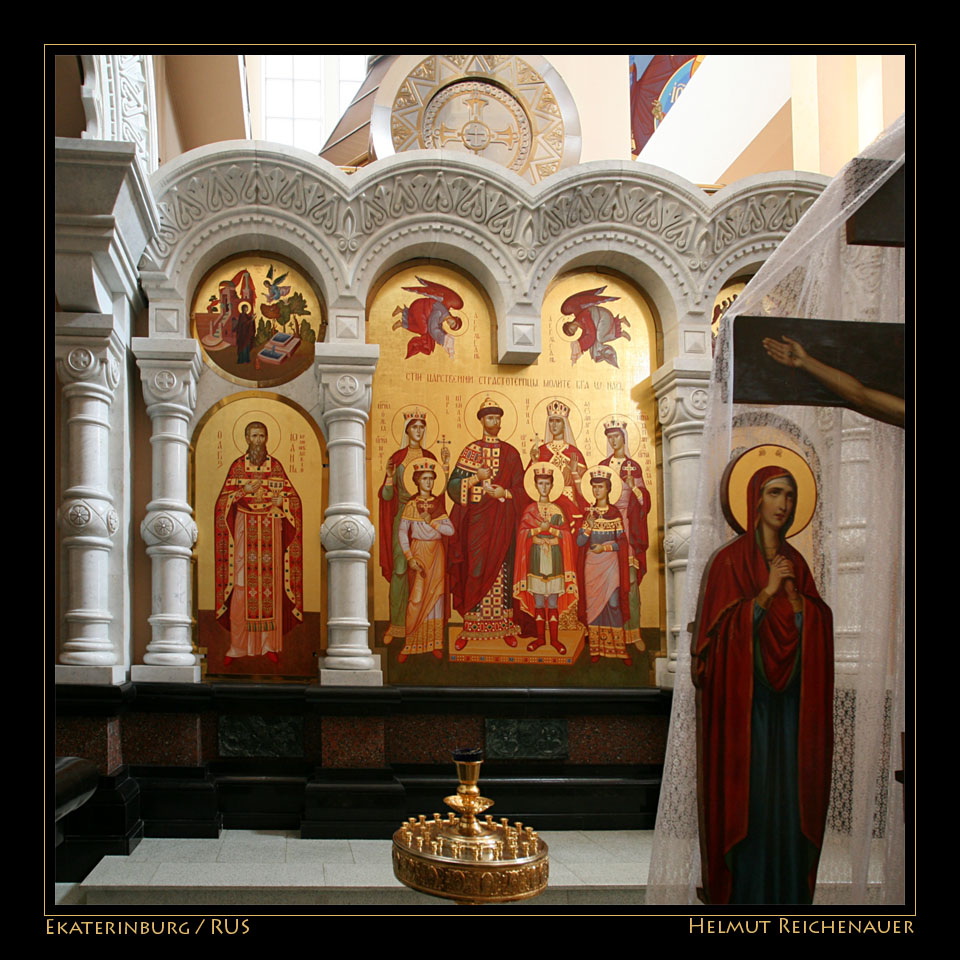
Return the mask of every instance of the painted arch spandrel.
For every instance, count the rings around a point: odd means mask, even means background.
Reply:
[[[655,559],[658,506],[651,394],[649,409],[639,410],[630,392],[650,374],[653,320],[639,293],[627,283],[607,274],[581,273],[561,278],[548,293],[543,310],[543,352],[537,364],[526,367],[495,364],[496,322],[488,299],[475,281],[449,265],[425,263],[402,268],[379,286],[368,307],[368,339],[382,348],[374,383],[369,445],[372,513],[377,532],[372,571],[371,603],[378,650],[391,683],[510,685],[632,686],[650,683],[651,653],[659,648],[660,617],[659,564]],[[616,625],[625,643],[595,654],[590,645],[575,542],[596,501],[581,488],[588,470],[612,459],[633,482],[624,485],[633,501],[620,504],[625,518],[616,540],[629,558]],[[534,475],[538,465],[552,465],[554,480],[542,500],[543,521],[532,523],[540,497]],[[565,530],[539,531],[539,525],[558,515]],[[643,512],[648,531],[644,547],[637,512]],[[551,575],[545,556],[552,551],[558,569]]]
[[[324,454],[317,428],[294,403],[261,392],[241,394],[213,408],[198,428],[194,446],[194,504],[198,531],[197,550],[198,645],[206,650],[207,675],[301,679],[316,677],[322,630],[323,570],[319,531],[322,522]]]

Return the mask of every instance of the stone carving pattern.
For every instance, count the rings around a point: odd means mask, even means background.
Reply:
[[[113,390],[119,386],[121,375],[121,367],[116,357],[111,354],[107,360],[106,373],[108,382]]]
[[[369,518],[359,515],[344,515],[328,518],[321,527],[321,542],[327,550],[347,549],[364,551],[369,552],[375,540],[375,531]]]
[[[129,142],[133,143],[145,169],[149,171],[156,169],[156,158],[151,155],[150,110],[147,55],[138,54],[82,56],[85,78],[81,94],[87,119],[87,126],[83,134],[84,138]]]
[[[103,341],[100,346],[92,349],[82,345],[69,348],[65,356],[61,356],[58,365],[58,370],[61,381],[65,383],[78,382],[89,382],[113,392],[119,384],[121,376],[121,368],[117,359]]]
[[[184,412],[189,413],[195,408],[197,396],[197,378],[200,372],[196,363],[189,361],[182,367],[178,367],[178,373],[166,367],[157,369],[152,366],[141,367],[141,379],[145,401],[148,407],[157,403],[178,405],[184,408]]]
[[[688,555],[689,543],[689,535],[685,536],[675,527],[668,532],[664,538],[664,550],[668,560],[686,559]]]
[[[356,394],[360,387],[359,381],[352,374],[343,374],[335,381],[335,389],[344,399],[348,399],[352,397]]]
[[[171,371],[164,369],[157,372],[153,379],[153,383],[156,390],[161,393],[169,393],[175,386],[177,382],[176,377]]]
[[[358,377],[352,374],[339,374],[335,378],[324,376],[323,381],[325,387],[323,399],[323,409],[329,409],[346,407],[368,410],[370,399],[372,374]]]
[[[58,513],[60,524],[67,536],[111,538],[119,527],[119,514],[108,502],[92,498],[82,499],[69,499],[62,504]]]
[[[485,233],[512,247],[517,260],[528,260],[567,232],[617,223],[622,232],[652,239],[658,251],[673,250],[695,272],[704,271],[735,242],[760,234],[772,239],[786,234],[814,199],[816,190],[776,189],[736,201],[713,214],[665,184],[641,185],[598,173],[598,180],[574,183],[533,203],[510,188],[465,171],[413,171],[403,174],[388,171],[352,198],[342,195],[340,186],[279,159],[216,163],[189,173],[163,190],[158,200],[162,226],[153,247],[159,262],[165,259],[182,235],[209,216],[238,206],[265,205],[303,218],[347,255],[357,252],[365,240],[403,216],[445,214],[462,221],[483,225]]]
[[[162,513],[148,513],[141,524],[140,533],[149,548],[164,545],[187,549],[192,548],[196,541],[198,532],[196,523],[187,512],[179,513],[169,510]]]
[[[82,528],[90,522],[91,516],[91,510],[84,504],[74,504],[69,510],[67,515],[72,525],[78,528]]]
[[[134,143],[138,154],[146,170],[153,170],[156,166],[150,154],[149,105],[146,61],[144,55],[119,55],[114,58],[116,63],[115,80],[120,114],[115,120],[116,139]]]
[[[90,350],[84,347],[76,347],[67,356],[67,364],[76,374],[81,374],[90,369],[93,363],[93,356]]]
[[[675,408],[673,397],[665,396],[659,400],[658,409],[658,415],[661,425],[666,426],[671,422]]]

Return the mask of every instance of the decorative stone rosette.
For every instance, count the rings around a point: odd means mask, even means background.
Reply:
[[[369,518],[361,515],[341,515],[329,517],[323,524],[321,528],[321,542],[327,550],[359,550],[369,552],[375,540],[375,530]]]

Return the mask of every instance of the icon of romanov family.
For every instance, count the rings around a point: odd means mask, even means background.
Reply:
[[[585,643],[592,663],[611,657],[631,666],[631,647],[644,651],[640,627],[640,586],[646,571],[650,496],[640,463],[630,454],[631,437],[639,443],[637,424],[619,413],[602,420],[597,432],[606,444],[606,457],[591,469],[577,444],[570,403],[557,396],[545,402],[544,433],[531,445],[529,465],[524,469],[518,449],[500,437],[506,403],[494,393],[480,400],[476,415],[481,436],[464,446],[451,470],[449,449],[442,444],[439,457],[424,445],[428,429],[434,437],[438,426],[429,411],[413,405],[403,410],[403,446],[388,458],[379,494],[381,572],[389,584],[390,622],[383,642],[404,641],[396,659],[403,664],[412,654],[429,654],[442,661],[452,609],[462,617],[463,627],[453,638],[451,655],[474,645],[475,657],[497,656],[497,648],[518,661],[573,663]]]

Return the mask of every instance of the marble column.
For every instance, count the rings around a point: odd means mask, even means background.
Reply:
[[[113,331],[113,317],[101,314],[58,314],[55,351],[58,373],[63,386],[65,449],[64,488],[58,515],[65,555],[64,630],[61,636],[57,682],[122,683],[127,678],[123,654],[110,637],[111,611],[110,578],[109,557],[121,519],[108,483],[110,454],[110,410],[121,376],[122,346]]]
[[[152,566],[151,638],[142,665],[135,665],[130,673],[134,681],[161,682],[200,682],[201,672],[193,642],[192,555],[198,531],[188,499],[189,443],[188,424],[196,404],[197,384],[201,369],[199,346],[195,340],[135,338],[132,345],[140,370],[147,412],[152,422],[152,496],[140,529]]]
[[[368,609],[368,569],[375,533],[366,501],[366,435],[373,375],[379,355],[379,345],[358,343],[328,343],[318,346],[315,368],[320,390],[321,421],[329,457],[328,505],[320,535],[327,557],[327,652],[321,659],[320,676],[321,685],[383,685],[380,657],[371,654]]]
[[[673,688],[676,669],[678,644],[686,635],[683,620],[683,605],[690,536],[696,500],[702,438],[711,366],[710,359],[679,358],[655,372],[653,381],[662,433],[665,502],[664,509],[665,528],[667,657],[658,659],[656,665],[656,682],[661,688]]]

